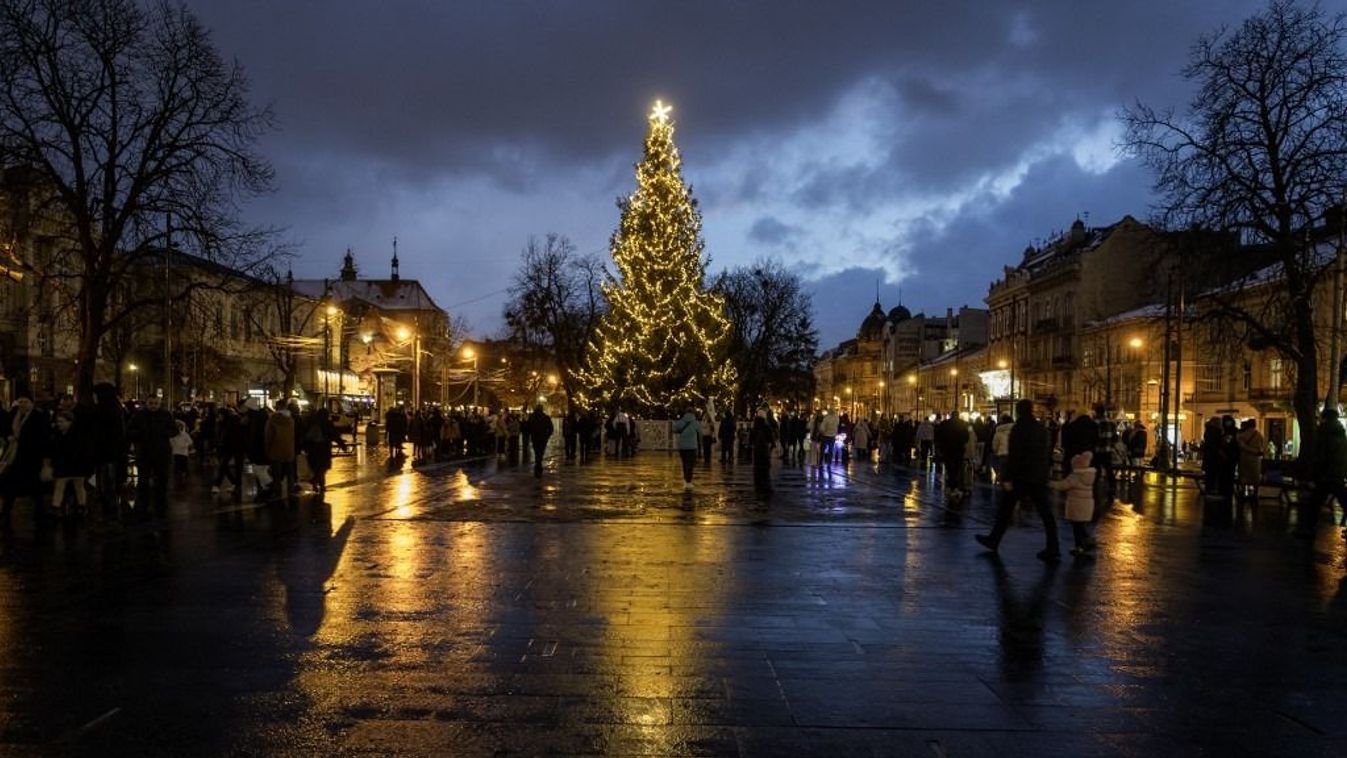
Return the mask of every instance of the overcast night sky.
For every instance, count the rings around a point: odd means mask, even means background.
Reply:
[[[1189,92],[1180,72],[1196,36],[1240,21],[1263,5],[1255,0],[984,2],[711,2],[436,0],[417,2],[337,0],[188,0],[227,57],[238,58],[252,78],[255,101],[272,104],[282,127],[260,146],[277,170],[277,191],[246,208],[254,222],[283,226],[298,247],[297,276],[335,276],[348,246],[366,276],[387,276],[392,237],[398,236],[403,277],[420,279],[440,305],[466,318],[476,336],[498,335],[505,293],[527,237],[555,232],[569,236],[582,252],[603,251],[619,217],[613,200],[632,191],[650,106],[657,97],[672,103],[685,174],[701,206],[711,272],[773,256],[801,274],[812,289],[821,349],[852,336],[873,301],[877,279],[885,309],[901,300],[915,312],[981,304],[989,283],[1035,239],[1047,237],[1087,212],[1090,225],[1110,224],[1127,212],[1144,219],[1151,201],[1149,175],[1115,153],[1118,108],[1134,100],[1183,107]]]

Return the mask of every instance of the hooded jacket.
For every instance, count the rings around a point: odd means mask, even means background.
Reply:
[[[1074,456],[1071,460],[1071,473],[1063,479],[1051,482],[1049,487],[1066,492],[1065,516],[1068,521],[1085,522],[1092,520],[1095,505],[1094,496],[1094,486],[1096,478],[1096,470],[1092,464],[1093,457],[1091,452],[1085,451]]]

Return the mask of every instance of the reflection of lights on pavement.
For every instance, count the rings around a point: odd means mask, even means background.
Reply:
[[[400,477],[393,495],[393,503],[397,517],[405,518],[412,515],[411,500],[412,491],[417,477],[407,474]]]
[[[481,495],[479,487],[473,485],[466,473],[460,469],[454,475],[451,480],[450,488],[455,498],[460,501],[475,501],[480,499]]]

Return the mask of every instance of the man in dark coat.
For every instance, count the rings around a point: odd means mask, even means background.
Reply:
[[[406,440],[408,429],[408,418],[401,406],[394,406],[388,410],[385,416],[385,430],[390,451],[390,458],[400,458],[403,454],[403,446]]]
[[[1087,414],[1083,412],[1065,424],[1061,431],[1062,461],[1062,471],[1064,475],[1070,473],[1070,460],[1081,452],[1094,452],[1098,444],[1099,428],[1098,422]]]
[[[238,413],[232,408],[225,406],[220,409],[217,420],[213,426],[215,433],[214,445],[217,455],[217,473],[212,486],[212,494],[218,494],[222,485],[227,479],[231,484],[236,502],[241,500],[243,488],[242,483],[243,467],[247,444],[244,424]]]
[[[92,455],[95,471],[95,485],[104,516],[119,517],[122,500],[121,488],[125,480],[127,461],[126,420],[124,408],[118,398],[115,386],[109,383],[100,383],[93,386],[94,403],[91,418]]]
[[[735,454],[735,438],[737,429],[735,419],[731,411],[727,410],[719,421],[718,430],[718,437],[721,445],[720,458],[720,463],[733,463]]]
[[[541,478],[543,470],[543,455],[549,439],[553,432],[553,420],[546,413],[540,403],[534,409],[525,424],[525,433],[531,444],[534,455],[534,472],[535,478]]]
[[[579,428],[579,414],[575,409],[571,409],[563,419],[562,429],[565,459],[570,462],[576,458],[580,433]]]
[[[172,464],[172,450],[170,441],[177,433],[176,421],[168,410],[163,408],[161,399],[156,396],[150,396],[143,407],[132,416],[128,424],[127,435],[135,450],[137,471],[137,506],[142,518],[148,518],[151,511],[160,518],[167,516],[167,486]]]
[[[975,539],[989,550],[995,552],[1008,527],[1016,504],[1025,499],[1033,502],[1042,520],[1046,535],[1046,548],[1037,555],[1042,561],[1055,562],[1061,559],[1056,523],[1048,495],[1048,483],[1052,466],[1051,439],[1046,427],[1033,416],[1033,401],[1023,398],[1016,405],[1016,421],[1010,432],[1009,450],[1005,467],[1005,477],[1001,485],[995,523],[989,535],[975,534]]]
[[[1296,532],[1296,537],[1311,538],[1315,535],[1321,509],[1331,495],[1341,504],[1347,504],[1347,433],[1339,419],[1338,410],[1327,406],[1322,412],[1313,457],[1313,474],[1315,486],[1313,494],[1301,502]]]
[[[760,409],[754,417],[750,432],[755,490],[760,494],[769,494],[772,489],[770,479],[771,452],[775,442],[775,436],[768,410]]]
[[[47,454],[50,420],[46,412],[35,406],[31,393],[20,390],[13,410],[6,418],[8,422],[0,432],[0,436],[6,440],[4,459],[6,463],[0,477],[0,528],[8,530],[14,504],[19,498],[33,499],[40,520],[41,472],[44,458]]]

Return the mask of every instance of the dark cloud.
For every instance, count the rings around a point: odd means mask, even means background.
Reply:
[[[749,233],[750,238],[755,242],[771,246],[779,246],[789,243],[799,235],[799,228],[785,224],[773,217],[763,217],[754,223]]]
[[[1262,0],[1102,3],[1059,0],[922,3],[796,0],[678,3],[646,1],[346,0],[189,0],[225,54],[245,64],[259,100],[272,102],[284,127],[262,145],[276,164],[279,192],[247,209],[259,221],[285,226],[303,246],[296,270],[317,276],[334,268],[346,246],[381,267],[396,233],[406,273],[420,276],[444,306],[475,300],[462,311],[484,332],[499,324],[500,300],[482,296],[504,289],[527,235],[553,231],[568,235],[585,251],[603,249],[618,217],[612,199],[629,191],[645,128],[643,115],[657,96],[674,103],[687,176],[695,184],[718,265],[737,266],[776,248],[795,246],[785,263],[818,280],[829,302],[867,303],[871,285],[836,301],[840,286],[859,285],[875,271],[932,301],[915,305],[932,311],[977,301],[1005,256],[1092,209],[1093,218],[1145,212],[1147,179],[1134,168],[1099,156],[1100,128],[1120,105],[1136,100],[1182,105],[1187,87],[1178,73],[1195,37],[1261,8]]]

